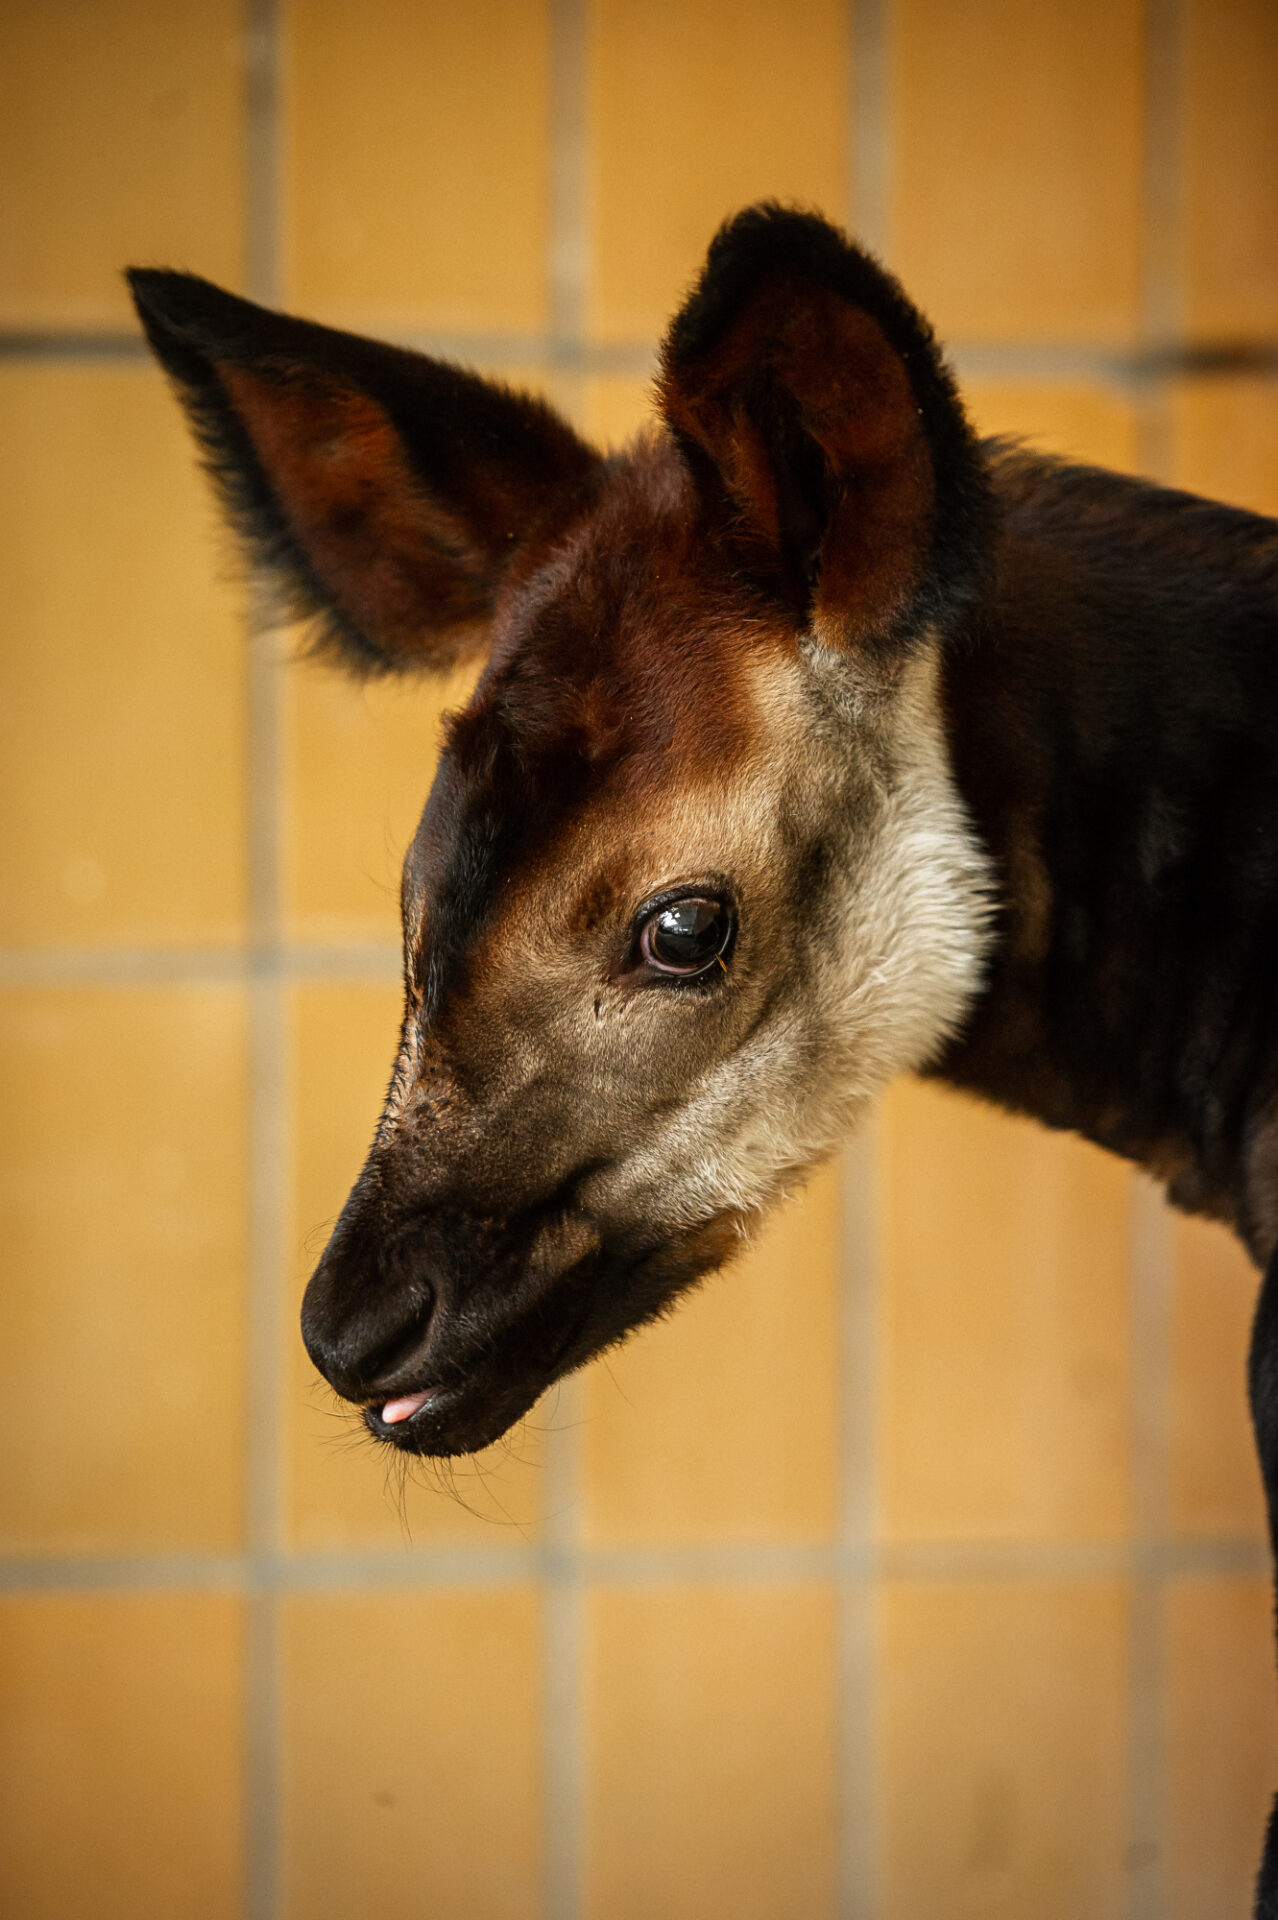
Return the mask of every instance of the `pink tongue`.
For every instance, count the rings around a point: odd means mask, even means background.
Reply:
[[[381,1409],[381,1419],[386,1424],[397,1424],[412,1417],[426,1402],[429,1397],[429,1391],[423,1391],[390,1400]]]

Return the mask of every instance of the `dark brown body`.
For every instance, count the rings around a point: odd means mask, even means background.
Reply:
[[[941,1077],[1054,1126],[1075,1130],[1165,1177],[1176,1204],[1228,1221],[1263,1266],[1278,1240],[1278,1144],[1272,1131],[1278,1063],[1278,527],[1265,519],[1111,475],[994,450],[1001,521],[995,591],[946,654],[944,695],[957,782],[998,867],[999,915],[987,986],[961,1033],[935,1064]]]
[[[1278,527],[1155,487],[977,442],[927,324],[892,278],[817,216],[761,206],[725,226],[664,344],[655,432],[605,458],[542,404],[425,358],[262,311],[185,275],[133,276],[146,330],[188,409],[232,520],[292,611],[313,617],[319,644],[361,672],[428,670],[486,651],[476,694],[453,724],[404,872],[405,1018],[386,1105],[366,1163],[308,1288],[302,1329],[315,1364],[382,1442],[431,1456],[470,1451],[500,1435],[556,1379],[658,1313],[736,1248],[767,1209],[837,1145],[893,1073],[920,1069],[1128,1156],[1166,1180],[1175,1202],[1232,1223],[1266,1274],[1253,1344],[1250,1391],[1271,1516],[1278,1505]],[[1270,1838],[1257,1913],[1278,1920],[1278,1841]]]

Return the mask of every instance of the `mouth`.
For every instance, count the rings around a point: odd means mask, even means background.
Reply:
[[[403,1452],[435,1457],[472,1454],[494,1443],[535,1405],[547,1388],[620,1338],[652,1310],[617,1305],[609,1290],[599,1291],[597,1263],[590,1260],[573,1269],[552,1313],[546,1313],[544,1302],[488,1335],[481,1353],[420,1353],[415,1380],[409,1362],[399,1379],[391,1378],[376,1400],[363,1403],[364,1426],[374,1438]]]
[[[389,1400],[382,1407],[377,1417],[383,1426],[397,1425],[414,1417],[441,1389],[429,1388],[422,1391]]]
[[[481,1346],[468,1342],[469,1352],[427,1339],[414,1358],[405,1355],[399,1377],[390,1375],[376,1398],[362,1401],[363,1422],[372,1438],[406,1453],[435,1457],[471,1454],[492,1444],[521,1419],[553,1383],[664,1310],[673,1298],[734,1252],[739,1244],[734,1216],[724,1215],[675,1247],[666,1241],[625,1262],[602,1269],[598,1256],[582,1262],[561,1278],[555,1302],[540,1300],[499,1329],[491,1327]]]
[[[362,1411],[366,1427],[374,1437],[404,1450],[416,1452],[435,1451],[442,1417],[450,1404],[459,1397],[459,1388],[436,1383],[414,1392],[400,1394],[365,1406]]]
[[[372,1437],[403,1452],[438,1457],[472,1454],[491,1444],[531,1408],[555,1376],[553,1371],[537,1373],[530,1384],[502,1383],[474,1374],[454,1384],[436,1383],[364,1406],[364,1424]]]
[[[513,1321],[497,1335],[491,1333],[481,1354],[439,1353],[419,1357],[416,1381],[407,1367],[398,1381],[392,1378],[377,1399],[363,1404],[364,1425],[374,1438],[403,1452],[438,1457],[472,1454],[490,1445],[528,1412],[551,1384],[593,1350],[594,1342],[582,1340],[583,1322],[590,1314],[589,1290],[555,1334],[548,1325],[534,1326],[537,1337],[531,1337],[527,1316]]]

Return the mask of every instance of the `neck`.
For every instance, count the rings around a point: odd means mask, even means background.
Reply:
[[[1016,456],[994,465],[1005,514],[995,589],[971,635],[947,660],[944,696],[956,781],[996,867],[1001,909],[987,983],[964,1030],[935,1065],[941,1077],[1058,1127],[1075,1130],[1161,1175],[1177,1203],[1233,1222],[1262,1259],[1278,1240],[1278,1188],[1262,1171],[1275,1121],[1278,1068],[1278,662],[1272,642],[1277,567],[1273,524],[1124,480]]]

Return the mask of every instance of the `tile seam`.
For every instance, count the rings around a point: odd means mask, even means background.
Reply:
[[[579,1920],[583,1905],[584,1849],[583,1601],[580,1529],[581,1469],[579,1434],[582,1385],[579,1377],[561,1383],[547,1423],[544,1461],[540,1596],[543,1627],[541,1755],[542,1759],[542,1920]],[[570,414],[580,415],[588,356],[585,339],[590,269],[588,130],[588,0],[548,0],[548,138],[546,267],[550,330],[545,346],[545,364],[557,376],[555,396]]]
[[[878,1909],[879,1810],[877,1785],[878,1625],[881,1567],[878,1534],[878,1469],[880,1282],[878,1196],[879,1130],[876,1116],[844,1150],[842,1158],[840,1288],[839,1443],[840,1504],[837,1643],[837,1871],[839,1920],[872,1920]]]
[[[885,260],[890,251],[890,215],[892,157],[891,109],[889,80],[890,38],[889,0],[847,0],[846,25],[851,72],[849,163],[851,175],[848,196],[850,230],[860,243]]]
[[[1137,1172],[1132,1183],[1130,1277],[1132,1486],[1132,1564],[1129,1623],[1128,1744],[1128,1920],[1160,1920],[1166,1908],[1165,1861],[1166,1853],[1165,1600],[1169,1475],[1169,1379],[1171,1340],[1171,1247],[1169,1218],[1162,1190],[1152,1179]]]
[[[52,1556],[10,1554],[0,1558],[0,1591],[79,1591],[87,1588],[182,1587],[216,1590],[231,1586],[288,1592],[340,1587],[358,1580],[377,1585],[469,1585],[488,1581],[584,1579],[609,1586],[707,1584],[743,1581],[797,1584],[878,1579],[900,1584],[1004,1583],[1145,1578],[1161,1580],[1265,1576],[1270,1566],[1268,1545],[1260,1537],[1239,1536],[1175,1540],[1087,1542],[790,1542],[663,1546],[650,1544],[584,1547],[557,1540],[553,1513],[545,1541],[487,1546],[459,1544],[410,1549],[345,1548],[238,1553],[224,1551]]]
[[[149,363],[150,353],[141,334],[122,330],[49,332],[0,329],[0,359],[62,360],[66,359],[109,360],[129,360],[144,364]]]
[[[1183,299],[1179,267],[1181,235],[1182,78],[1181,74],[1182,0],[1147,0],[1145,11],[1145,105],[1141,282],[1141,308],[1145,350],[1175,360],[1185,353]]]
[[[1173,458],[1169,382],[1199,366],[1210,367],[1222,364],[1220,348],[1204,354],[1184,342],[1183,303],[1179,269],[1181,222],[1181,0],[1148,0],[1145,16],[1140,303],[1143,354],[1150,368],[1139,396],[1137,443],[1141,470],[1157,478],[1170,478]],[[1224,364],[1237,365],[1239,348],[1224,356]]]
[[[877,1780],[878,1656],[881,1565],[878,1552],[878,1468],[880,1285],[878,1194],[880,1134],[877,1114],[845,1148],[841,1160],[841,1241],[839,1275],[839,1536],[841,1567],[837,1588],[836,1903],[839,1920],[874,1920],[879,1908],[880,1807]],[[855,238],[882,258],[890,256],[892,163],[889,0],[848,0],[844,16],[846,54],[850,68],[847,222]]]
[[[1164,1920],[1168,1899],[1166,1580],[1159,1553],[1169,1525],[1172,1255],[1169,1213],[1161,1186],[1139,1172],[1132,1185],[1130,1275],[1133,1578],[1129,1605],[1127,1920]],[[1149,372],[1137,399],[1137,450],[1141,470],[1165,481],[1172,477],[1173,452],[1169,386],[1174,373],[1196,358],[1184,350],[1180,276],[1181,0],[1148,0],[1144,15],[1144,101],[1140,308],[1144,356]]]
[[[1152,380],[1180,375],[1210,378],[1252,373],[1266,377],[1278,373],[1278,339],[1265,336],[1184,342],[1161,339],[1134,346],[1128,342],[999,339],[952,335],[941,340],[944,352],[969,377],[1021,377],[1047,380],[1094,379],[1121,386],[1146,385]],[[371,319],[363,327],[394,343],[440,357],[533,371],[562,365],[585,374],[650,376],[656,366],[657,344],[654,340],[582,341],[558,329],[526,335],[461,334],[376,327]],[[58,334],[0,330],[0,360],[133,360],[149,366],[150,355],[141,336],[123,332]],[[875,251],[886,252],[885,242],[870,238],[883,216],[854,209],[849,225]]]
[[[280,1611],[277,1587],[261,1579],[262,1563],[283,1545],[283,1337],[281,1311],[289,1198],[287,1187],[287,1042],[281,949],[281,730],[279,642],[262,588],[251,590],[246,613],[247,707],[246,817],[249,891],[250,1113],[250,1212],[246,1317],[245,1566],[244,1596],[247,1636],[245,1685],[244,1878],[247,1920],[278,1920],[284,1904],[280,1797],[282,1760]],[[249,296],[270,305],[280,287],[281,43],[280,0],[244,0],[245,277]]]
[[[107,948],[58,948],[0,951],[0,987],[176,984],[185,985],[247,984],[262,979],[296,982],[332,980],[366,981],[401,980],[402,955],[398,943],[256,943],[221,949]]]

